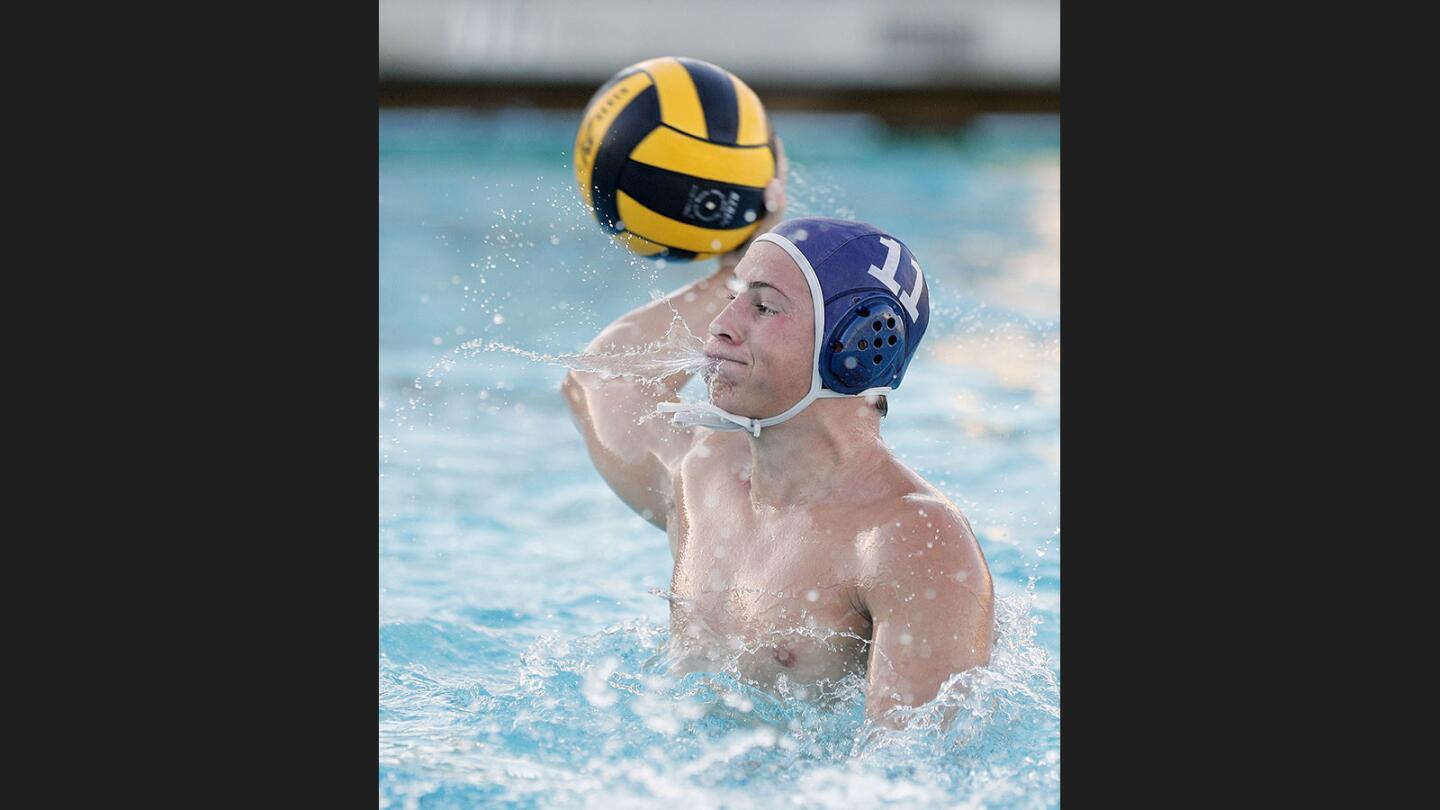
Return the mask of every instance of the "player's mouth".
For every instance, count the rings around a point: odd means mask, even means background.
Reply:
[[[748,365],[745,361],[712,351],[705,351],[706,357],[710,359],[713,371],[712,375],[732,376],[736,374],[739,368]]]
[[[712,351],[706,351],[704,355],[714,361],[721,362],[729,362],[741,365],[746,365],[745,361]]]

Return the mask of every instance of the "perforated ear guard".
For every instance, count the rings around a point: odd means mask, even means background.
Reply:
[[[900,373],[904,363],[906,332],[905,321],[894,301],[883,294],[857,295],[850,308],[830,332],[820,365],[821,375],[827,389],[845,394],[855,394],[870,388],[889,385]]]

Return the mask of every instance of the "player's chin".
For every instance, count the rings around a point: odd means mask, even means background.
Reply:
[[[741,407],[743,399],[734,382],[721,375],[717,375],[711,379],[709,386],[709,399],[711,403],[722,409],[733,412],[735,407]]]
[[[722,378],[712,377],[708,382],[708,399],[713,404],[723,408],[725,403],[730,397],[732,387],[730,383]]]

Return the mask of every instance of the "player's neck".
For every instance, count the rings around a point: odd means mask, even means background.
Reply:
[[[750,492],[752,505],[778,507],[822,500],[837,494],[850,482],[883,462],[890,455],[878,435],[878,416],[864,399],[819,400],[786,422],[763,429],[760,437],[750,437],[752,467],[750,477]]]

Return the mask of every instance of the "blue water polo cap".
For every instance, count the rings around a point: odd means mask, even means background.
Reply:
[[[896,238],[868,223],[828,218],[802,218],[787,221],[754,240],[771,242],[787,252],[805,276],[815,312],[814,361],[811,386],[805,397],[780,414],[763,418],[732,414],[711,403],[659,403],[657,411],[674,414],[674,424],[722,430],[746,430],[758,437],[762,428],[789,420],[819,398],[888,394],[898,388],[929,322],[929,293],[922,270],[909,249]]]
[[[876,388],[897,389],[929,323],[929,295],[920,266],[911,251],[896,238],[868,223],[826,218],[804,218],[787,221],[759,239],[773,242],[804,257],[805,262],[796,260],[812,285],[818,283],[824,310],[816,313],[817,325],[823,324],[817,352],[817,369],[825,390],[855,396]]]

